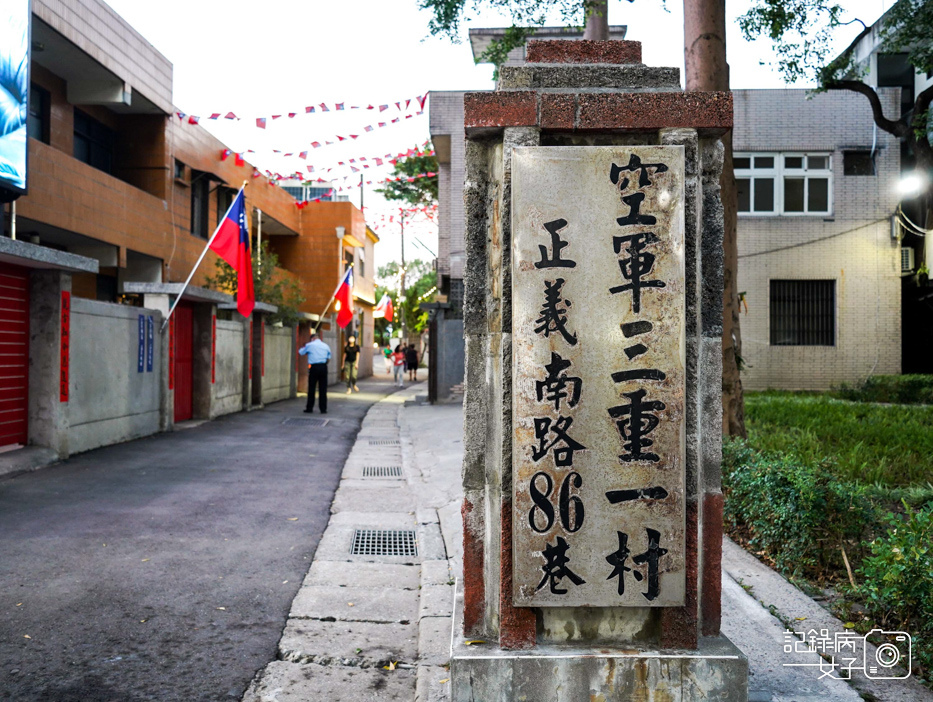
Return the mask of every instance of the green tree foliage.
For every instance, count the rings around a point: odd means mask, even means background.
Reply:
[[[299,318],[299,308],[305,300],[298,283],[294,279],[275,274],[278,263],[278,256],[268,248],[268,241],[263,241],[261,247],[261,267],[259,261],[259,250],[253,247],[252,252],[252,263],[255,300],[278,306],[278,312],[267,319],[273,324],[280,322],[287,326],[295,325]],[[236,270],[218,257],[215,263],[215,275],[206,277],[206,283],[209,288],[234,295],[237,288],[237,275]]]
[[[591,0],[472,0],[471,6],[474,11],[484,6],[509,14],[512,24],[506,30],[503,38],[492,43],[481,56],[477,58],[477,63],[488,62],[498,67],[504,63],[510,51],[523,45],[534,32],[534,28],[543,26],[551,13],[559,13],[564,23],[571,26],[581,26],[596,3]],[[460,25],[467,11],[468,0],[420,0],[420,7],[431,11],[433,15],[429,23],[429,30],[432,35],[442,35],[459,42]]]
[[[389,200],[394,201],[402,201],[414,206],[423,206],[437,203],[438,196],[438,163],[435,155],[428,155],[428,152],[433,151],[433,147],[429,143],[424,150],[419,150],[413,155],[398,159],[394,165],[392,176],[402,180],[387,180],[384,188],[375,190]],[[428,172],[434,175],[424,177]]]
[[[919,166],[926,170],[933,168],[933,153],[927,131],[928,112],[933,95],[933,86],[917,94],[913,109],[903,115],[885,116],[877,91],[863,81],[864,69],[856,64],[854,53],[856,43],[871,32],[871,27],[858,18],[849,19],[843,7],[828,0],[756,0],[751,9],[738,19],[740,28],[747,41],[767,37],[773,42],[778,56],[777,66],[787,82],[805,79],[816,81],[817,91],[846,90],[864,95],[870,102],[875,123],[881,129],[907,141],[916,156]],[[886,14],[881,26],[881,51],[888,53],[908,53],[908,63],[921,72],[933,72],[933,4],[925,0],[899,0]],[[854,23],[862,25],[862,32],[843,53],[832,59],[830,41],[839,28]]]
[[[424,331],[428,323],[428,314],[418,308],[420,303],[431,301],[434,296],[432,289],[436,288],[437,280],[436,272],[430,264],[420,260],[414,260],[406,264],[406,278],[407,282],[405,299],[400,301],[398,280],[401,268],[400,264],[392,262],[378,269],[376,295],[378,301],[386,293],[393,301],[395,317],[394,323],[384,319],[375,319],[375,331],[377,338],[382,338],[385,344],[388,338],[388,328],[391,324],[394,330],[399,329],[401,319],[404,314],[409,334],[413,336],[418,335]]]

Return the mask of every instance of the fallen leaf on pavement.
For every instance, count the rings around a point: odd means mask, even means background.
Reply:
[[[224,611],[227,609],[224,607],[217,607],[216,609],[219,610]]]
[[[24,638],[29,639],[31,639],[31,636],[27,635],[24,635]]]
[[[148,620],[146,619],[142,619],[141,621],[140,619],[140,623],[144,623]]]
[[[15,606],[19,607],[22,606],[23,603],[21,603],[23,602],[19,603]]]
[[[299,519],[296,517],[292,517],[294,518],[288,518],[288,521],[296,521]]]
[[[476,645],[488,643],[487,642],[486,640],[475,639],[477,640],[470,640],[464,641],[465,645]]]
[[[355,605],[354,604],[353,602],[348,602],[347,605],[351,607]]]
[[[449,678],[444,678],[446,679],[439,680],[440,684],[443,684],[449,682]]]
[[[798,621],[802,621],[806,620],[806,617],[795,617],[795,620]]]
[[[145,558],[140,562],[146,562],[150,560],[150,558]]]
[[[390,671],[394,671],[396,668],[396,662],[390,662],[388,666],[383,666],[383,668]]]
[[[844,628],[847,629],[853,629],[855,626],[856,625],[852,622],[847,622],[844,624]]]

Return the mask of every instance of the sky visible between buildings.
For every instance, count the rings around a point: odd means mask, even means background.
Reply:
[[[314,165],[310,179],[336,177],[336,183],[359,185],[360,174],[375,184],[365,186],[364,203],[369,221],[383,241],[376,249],[377,267],[400,258],[398,204],[387,202],[373,189],[392,169],[387,165],[351,173],[349,159],[384,157],[421,144],[429,137],[427,104],[423,115],[404,118],[418,110],[414,98],[430,90],[493,90],[491,65],[474,65],[467,36],[468,28],[506,26],[508,17],[489,10],[475,15],[461,26],[461,44],[428,35],[429,11],[418,10],[419,0],[271,0],[229,3],[218,0],[162,0],[158,3],[143,3],[138,0],[105,0],[174,65],[174,104],[184,113],[201,116],[201,124],[237,152],[256,151],[243,156],[260,169],[286,174]],[[628,25],[628,38],[641,41],[646,65],[683,67],[683,17],[681,0],[610,0],[610,24]],[[733,89],[785,87],[776,69],[766,64],[775,58],[766,39],[750,44],[742,39],[735,19],[751,6],[750,0],[727,1],[727,48]],[[406,236],[406,259],[432,260],[437,249],[436,225],[421,218],[405,228],[426,246],[422,247]],[[894,3],[890,0],[841,0],[850,15],[871,24]],[[836,49],[843,49],[862,27],[856,23],[839,31]],[[209,121],[205,118],[215,112],[236,114],[242,119]],[[332,111],[304,114],[305,106],[327,104]],[[357,186],[344,192],[358,206],[361,192]],[[399,111],[394,103],[412,98],[410,109]],[[310,142],[330,140],[336,144],[313,149]],[[297,117],[271,120],[272,115],[296,112]],[[267,117],[267,129],[257,128],[256,117]],[[351,106],[377,106],[376,110],[349,110]],[[563,24],[556,12],[548,24]],[[344,103],[346,110],[334,111],[334,104]],[[377,111],[380,104],[391,106],[384,112]],[[273,150],[296,154],[287,158]],[[307,160],[296,155],[308,150]]]

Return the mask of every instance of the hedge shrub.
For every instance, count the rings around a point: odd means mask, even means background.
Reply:
[[[872,376],[865,380],[862,384],[851,387],[844,385],[837,389],[835,393],[839,398],[862,402],[873,402],[907,404],[933,404],[933,375],[909,374],[907,375],[884,375]]]
[[[727,522],[747,537],[749,546],[755,551],[764,551],[782,572],[822,580],[844,570],[841,548],[845,548],[850,563],[861,555],[863,541],[871,536],[878,521],[877,509],[867,498],[865,486],[841,481],[825,464],[807,465],[787,454],[764,454],[751,448],[742,440],[726,440],[723,449],[723,486],[726,494],[725,515]]]
[[[905,503],[905,515],[888,514],[885,520],[888,528],[887,533],[869,543],[870,555],[863,560],[860,570],[861,580],[858,592],[865,600],[870,612],[886,630],[903,630],[913,636],[913,656],[921,671],[933,671],[933,505],[918,511],[911,510]]]

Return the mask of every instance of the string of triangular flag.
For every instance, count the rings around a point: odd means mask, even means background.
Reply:
[[[368,169],[382,166],[387,164],[394,166],[398,158],[405,158],[436,155],[434,150],[410,149],[405,152],[400,152],[395,155],[388,153],[381,156],[359,156],[355,158],[350,158],[345,161],[337,161],[334,165],[327,167],[309,165],[305,166],[307,173],[329,173],[342,167],[349,167],[353,173]],[[308,160],[308,151],[296,153],[292,152],[282,153],[274,151],[280,157],[293,157]],[[244,154],[257,152],[253,150],[247,150]]]
[[[383,213],[379,215],[373,214],[367,214],[367,221],[373,230],[378,232],[383,228],[401,221],[403,214],[405,223],[406,229],[413,225],[420,225],[429,224],[436,227],[436,222],[437,204],[421,207],[401,208],[397,214],[389,214]]]
[[[365,181],[364,185],[384,185],[389,182],[405,181],[412,183],[419,179],[426,178],[431,178],[437,175],[435,172],[427,172],[411,176],[388,177],[386,179],[374,181]],[[327,195],[328,196],[334,192],[341,193],[360,188],[361,184],[349,184],[330,189]],[[269,185],[274,187],[278,184],[276,180],[270,179],[268,181]],[[296,202],[299,208],[303,208],[308,201]],[[254,178],[260,175],[258,171],[254,171],[253,176]],[[315,202],[319,201],[326,196],[322,196],[313,200]],[[330,182],[321,180],[320,182]]]
[[[378,105],[369,104],[365,106],[353,105],[347,106],[345,102],[333,103],[320,103],[316,105],[309,105],[300,110],[254,118],[256,127],[266,129],[268,124],[282,118],[293,119],[302,114],[310,114],[349,110],[362,110],[384,112],[391,109],[393,103],[399,112],[406,112],[414,101],[419,105],[419,115],[423,110],[427,97],[427,93],[416,97]],[[233,121],[242,121],[243,119],[230,110],[226,112],[213,112],[202,119],[217,121],[221,119]],[[176,110],[176,115],[181,122],[187,118],[188,124],[199,124],[203,117]],[[400,119],[393,119],[392,123],[398,122]]]
[[[388,165],[395,166],[398,160],[405,158],[431,156],[435,155],[435,150],[426,148],[430,142],[426,141],[420,145],[395,154],[387,153],[382,156],[359,157],[337,162],[335,166],[324,168],[317,168],[312,165],[306,166],[307,174],[329,174],[341,167],[349,167],[352,173],[358,173],[365,169],[381,167]],[[333,178],[327,179],[319,177],[315,179],[307,178],[306,174],[299,171],[286,175],[268,170],[262,173],[272,180],[286,180],[299,179],[305,182],[312,182],[323,183],[330,182]],[[247,153],[256,153],[251,150],[244,152],[236,153],[226,147],[221,152],[220,157],[223,162],[233,155],[237,167],[246,164],[243,155]],[[258,177],[260,171],[256,168],[253,177]],[[344,181],[351,176],[343,176]]]
[[[221,153],[221,159],[225,160],[231,155],[237,157],[237,166],[242,165],[243,156],[246,154],[254,154],[259,152],[253,149],[248,149],[244,151],[235,152],[228,148],[224,148]],[[362,135],[354,134],[350,134],[347,136],[335,135],[337,142],[326,140],[323,145],[318,141],[310,142],[314,149],[335,144],[345,141],[358,139]],[[306,161],[311,150],[293,151],[289,152],[273,148],[272,153],[281,157],[297,157]],[[423,112],[419,112],[414,115],[410,115],[411,117],[423,115]],[[392,156],[388,153],[385,158],[387,160]],[[364,131],[372,131],[368,126]],[[383,122],[379,126],[386,126]],[[342,165],[343,161],[338,163]]]

